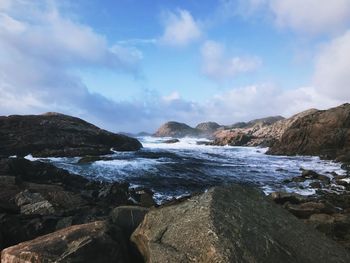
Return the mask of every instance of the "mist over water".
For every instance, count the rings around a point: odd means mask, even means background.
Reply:
[[[254,185],[259,187],[266,193],[280,190],[294,192],[307,195],[315,193],[315,190],[308,186],[308,183],[301,184],[293,183],[285,184],[284,180],[300,175],[300,168],[313,170],[331,177],[331,173],[346,174],[341,168],[339,163],[321,160],[317,157],[299,156],[294,157],[278,156],[271,156],[264,154],[268,148],[216,146],[197,145],[197,142],[206,139],[183,138],[179,143],[169,144],[164,143],[167,138],[140,137],[139,139],[145,148],[136,152],[117,152],[108,156],[112,160],[101,160],[86,164],[78,164],[79,158],[48,158],[44,160],[50,162],[57,166],[94,180],[111,181],[128,181],[134,188],[139,186],[150,188],[156,192],[156,197],[158,202],[183,195],[205,190],[213,186],[229,184],[235,182]]]

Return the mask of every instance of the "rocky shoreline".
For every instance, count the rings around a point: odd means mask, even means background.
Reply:
[[[80,163],[101,159],[101,154],[109,153],[113,150],[132,151],[140,149],[142,145],[136,139],[108,132],[74,117],[51,113],[37,116],[12,116],[0,118],[0,239],[1,263],[28,262],[303,262],[350,262],[350,177],[336,174],[319,174],[310,170],[301,170],[299,175],[284,184],[313,185],[317,190],[315,194],[307,197],[291,193],[275,192],[266,197],[261,191],[249,186],[235,185],[213,188],[208,191],[158,206],[154,201],[152,191],[140,188],[131,189],[128,183],[112,183],[93,181],[40,161],[30,161],[21,157],[30,153],[37,157],[54,156],[81,156]],[[350,104],[346,104],[327,111],[309,111],[291,119],[268,118],[238,129],[251,129],[271,137],[259,137],[263,143],[269,142],[271,153],[277,153],[277,149],[298,149],[289,154],[319,154],[326,158],[342,160],[346,169],[349,137]],[[235,133],[230,142],[236,144],[247,145],[258,138],[251,134],[230,129],[229,133]],[[212,122],[194,128],[212,132],[219,127]],[[303,141],[295,139],[298,133],[303,135]],[[324,135],[313,139],[320,131],[324,131]],[[178,143],[173,139],[167,143]]]

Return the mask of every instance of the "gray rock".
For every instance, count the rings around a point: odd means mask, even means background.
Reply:
[[[193,197],[187,201],[175,205],[152,210],[148,213],[140,226],[136,229],[131,238],[145,258],[147,262],[261,262],[298,262],[302,263],[323,262],[350,262],[350,255],[344,248],[294,217],[285,210],[267,199],[261,192],[249,187],[235,185],[227,188],[214,188],[202,195]]]
[[[31,204],[28,204],[21,207],[21,213],[27,215],[36,215],[34,214],[43,215],[47,215],[52,214],[56,211],[55,210],[51,204],[46,200],[44,201],[43,201]]]
[[[45,201],[45,200],[40,193],[33,193],[27,190],[25,190],[16,195],[15,200],[16,204],[20,207],[24,205],[31,204],[39,202]]]

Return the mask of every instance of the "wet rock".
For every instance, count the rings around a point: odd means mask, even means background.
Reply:
[[[307,198],[301,195],[294,193],[278,192],[274,192],[269,195],[269,196],[275,203],[283,205],[284,204],[288,202],[288,203],[293,204],[299,204],[305,202],[306,202]]]
[[[301,177],[302,177],[306,179],[314,179],[322,181],[325,183],[329,184],[330,182],[330,178],[324,175],[318,174],[317,172],[310,170],[303,170],[302,173]]]
[[[58,156],[74,156],[99,155],[111,153],[110,149],[122,151],[132,151],[140,149],[142,146],[140,142],[133,138],[122,135],[112,133],[101,129],[89,123],[77,118],[61,114],[46,114],[44,115],[25,115],[0,116],[0,125],[0,155],[7,157],[12,155],[23,156],[30,154],[41,157]]]
[[[337,184],[345,187],[345,189],[350,190],[350,178],[337,178],[336,180],[335,178],[335,183]]]
[[[152,210],[147,214],[140,226],[136,229],[131,238],[135,243],[147,262],[306,262],[350,262],[350,255],[346,250],[306,225],[267,199],[261,192],[251,188],[238,185],[224,188],[214,188],[201,195],[175,205]]]
[[[311,182],[309,185],[310,187],[319,189],[323,187],[323,185],[319,182]]]
[[[171,139],[163,141],[163,143],[167,144],[171,144],[180,142],[180,140],[178,139]]]
[[[100,221],[82,225],[78,225],[63,229],[58,231],[8,248],[2,251],[1,258],[1,263],[28,262],[89,262],[128,262],[128,256],[125,242],[122,236],[122,233],[118,233],[111,236],[106,222]]]
[[[197,141],[196,144],[199,145],[212,145],[212,141]]]
[[[131,195],[136,204],[137,204],[143,207],[147,207],[149,208],[157,205],[153,198],[153,196],[154,194],[152,190],[145,188],[137,188],[132,190]]]
[[[143,220],[145,215],[148,213],[149,209],[143,207],[133,206],[121,206],[112,210],[111,215],[110,213],[111,221],[111,222],[121,228],[125,235],[129,238],[134,231]]]

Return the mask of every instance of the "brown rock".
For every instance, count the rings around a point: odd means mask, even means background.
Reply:
[[[284,133],[280,140],[275,143],[269,150],[268,153],[272,154],[293,155],[299,154],[304,155],[317,155],[329,159],[334,159],[338,158],[339,161],[346,161],[347,157],[346,153],[348,153],[350,149],[350,104],[344,104],[338,107],[323,111],[318,111],[296,120]]]
[[[1,263],[28,262],[32,263],[39,262],[96,262],[128,262],[128,257],[125,244],[121,232],[119,236],[111,236],[109,232],[108,226],[103,220],[83,225],[78,225],[63,229],[53,233],[4,249],[1,254]]]
[[[227,145],[234,146],[243,146],[249,144],[247,143],[253,139],[254,138],[250,135],[239,131],[231,130],[224,130],[226,131],[222,131],[215,133],[215,138],[213,142],[214,145],[219,145],[223,146]]]

